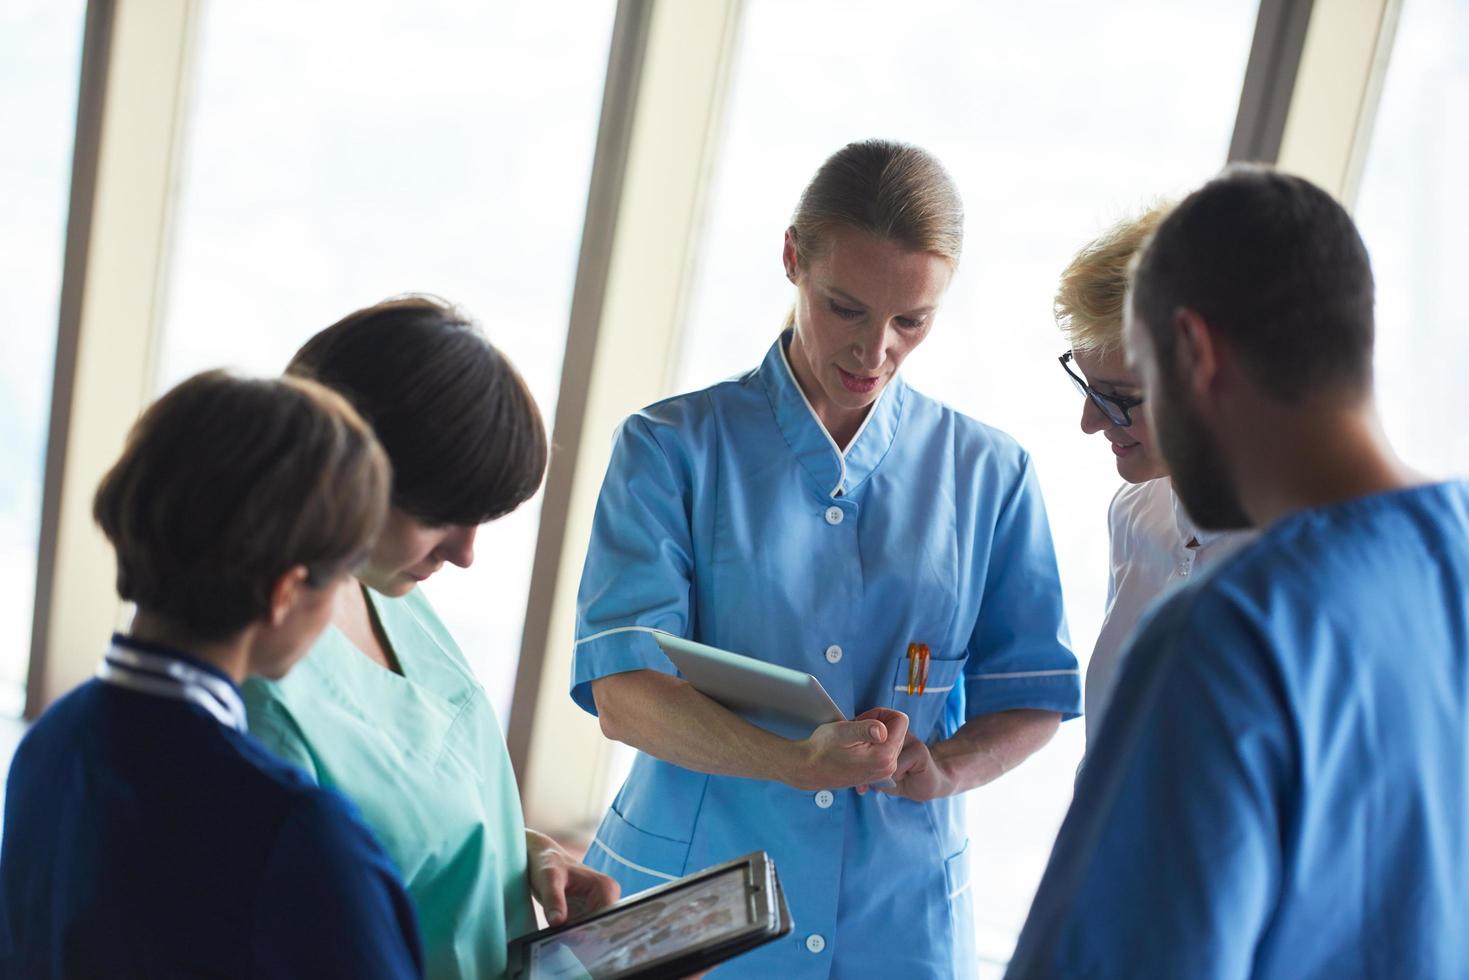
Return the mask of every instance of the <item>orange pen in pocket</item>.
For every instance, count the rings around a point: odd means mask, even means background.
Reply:
[[[930,653],[928,644],[910,643],[907,650],[908,670],[908,677],[907,694],[912,695],[916,694],[921,695],[926,691]]]

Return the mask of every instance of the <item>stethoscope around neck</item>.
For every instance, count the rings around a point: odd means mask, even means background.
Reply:
[[[195,704],[205,710],[220,723],[243,733],[247,730],[246,714],[243,702],[234,686],[224,679],[169,656],[130,648],[115,640],[99,665],[95,676],[102,682],[136,692]]]

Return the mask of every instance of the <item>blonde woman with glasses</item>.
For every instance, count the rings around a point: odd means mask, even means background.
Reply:
[[[1108,601],[1104,622],[1088,665],[1085,682],[1085,718],[1088,745],[1093,744],[1121,669],[1125,644],[1142,615],[1157,597],[1236,550],[1251,537],[1250,532],[1209,532],[1198,528],[1178,499],[1144,411],[1141,382],[1125,362],[1122,341],[1122,312],[1131,260],[1169,210],[1158,205],[1136,217],[1119,222],[1082,249],[1063,272],[1054,305],[1055,319],[1071,346],[1060,358],[1062,366],[1083,398],[1080,426],[1086,434],[1100,434],[1108,443],[1124,485],[1113,498],[1108,515],[1110,546]]]

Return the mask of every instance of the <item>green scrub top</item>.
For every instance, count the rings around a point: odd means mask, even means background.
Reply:
[[[403,673],[391,673],[356,648],[339,629],[330,626],[303,660],[281,682],[250,680],[243,686],[251,734],[326,785],[352,798],[395,863],[417,908],[428,978],[493,978],[505,975],[507,942],[534,928],[522,810],[503,734],[490,704],[462,654],[420,590],[394,599],[363,589]]]

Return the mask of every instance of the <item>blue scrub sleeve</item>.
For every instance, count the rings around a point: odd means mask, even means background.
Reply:
[[[648,668],[672,675],[677,672],[653,639],[652,630],[689,636],[693,561],[690,521],[690,481],[686,470],[674,465],[645,417],[634,415],[625,421],[618,434],[596,508],[590,543],[580,585],[571,696],[585,710],[596,715],[590,682],[606,675]]]
[[[1065,976],[1245,978],[1251,975],[1255,950],[1281,885],[1279,843],[1288,830],[1280,813],[1295,769],[1288,740],[1289,716],[1267,654],[1268,641],[1245,614],[1214,595],[1190,589],[1173,597],[1140,632],[1130,651],[1096,745],[1092,747],[1007,976],[1017,978]]]
[[[260,877],[253,942],[254,975],[277,978],[355,978],[359,980],[396,980],[423,976],[422,953],[413,907],[392,865],[345,800],[327,791],[312,793],[281,830]]]
[[[965,719],[1000,711],[1024,708],[1056,711],[1069,720],[1081,713],[1081,687],[1077,661],[1070,648],[1058,569],[1041,492],[1029,456],[1025,455],[1018,478],[998,510],[987,568],[976,573],[985,583],[979,616],[968,646],[964,689]]]

